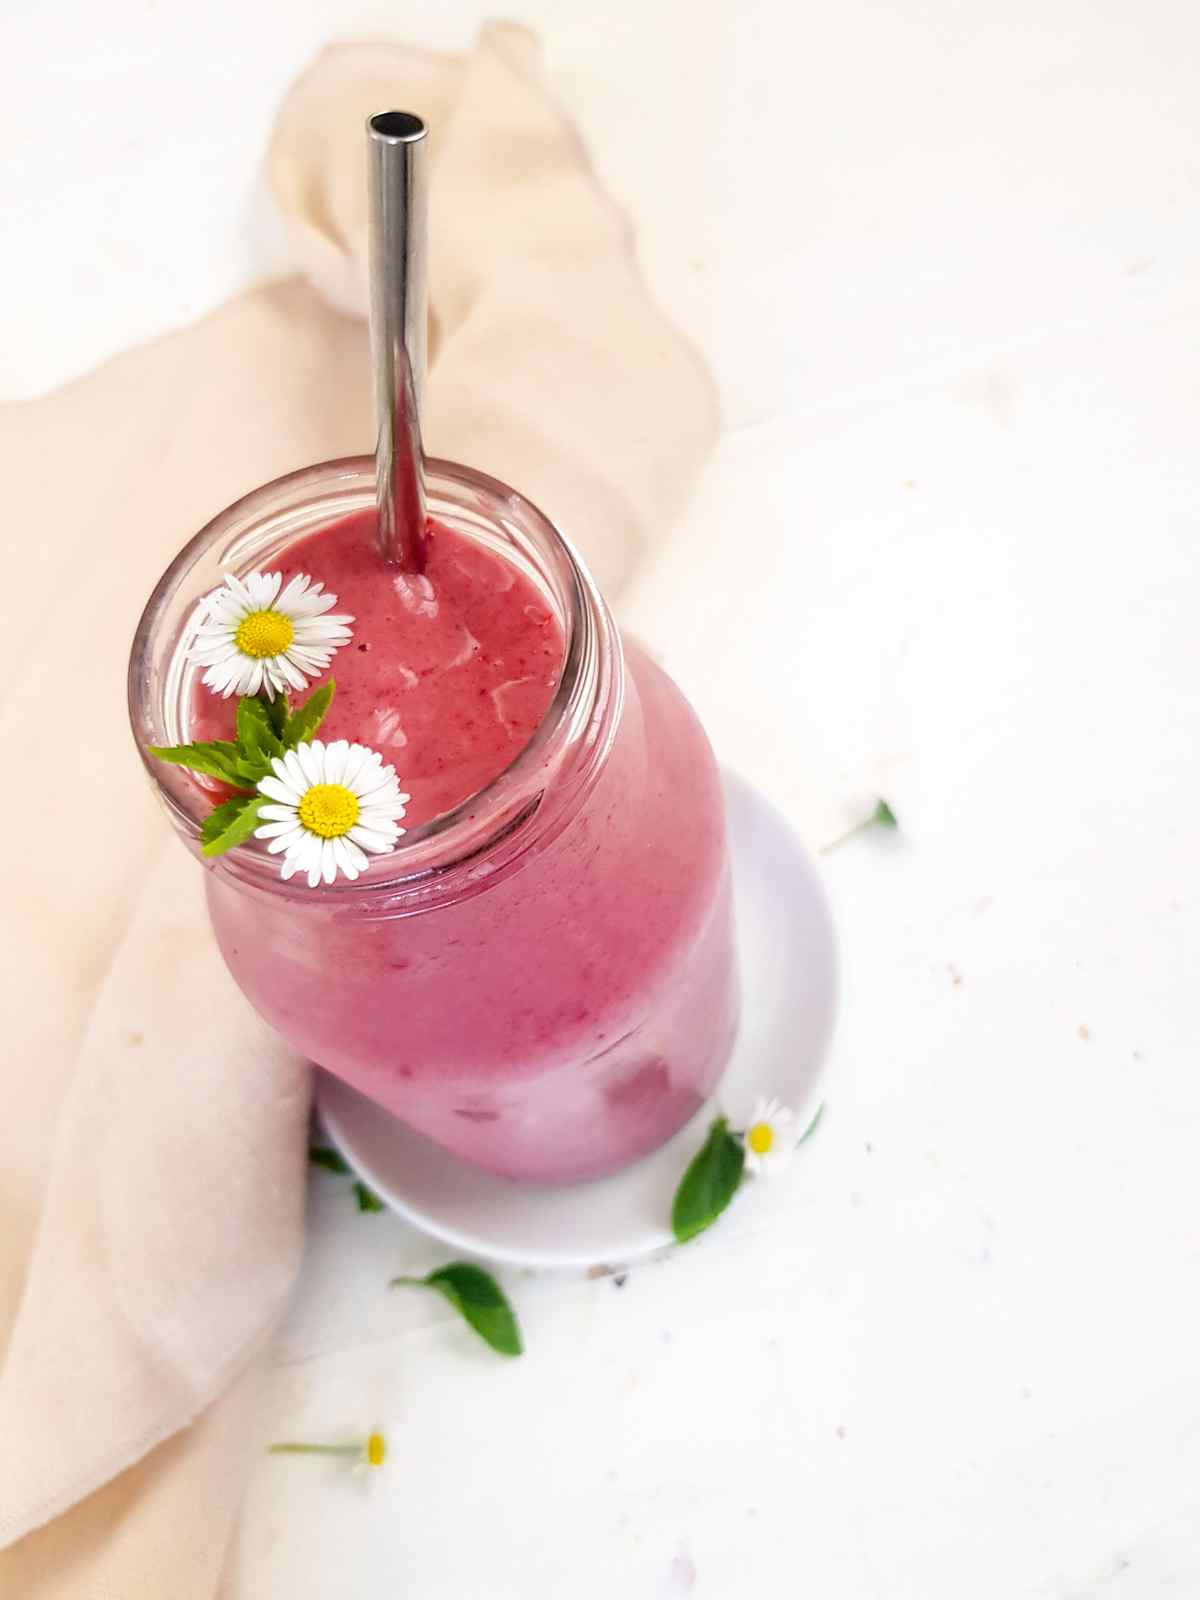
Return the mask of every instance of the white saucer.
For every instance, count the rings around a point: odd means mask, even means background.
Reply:
[[[831,914],[815,863],[784,819],[741,778],[725,773],[743,996],[742,1020],[733,1058],[712,1102],[660,1150],[613,1177],[569,1186],[530,1185],[495,1177],[461,1163],[329,1074],[318,1072],[318,1108],[329,1136],[355,1171],[391,1207],[422,1230],[464,1251],[502,1262],[554,1267],[626,1263],[672,1242],[669,1220],[674,1192],[689,1159],[702,1142],[717,1106],[735,1120],[746,1117],[756,1094],[772,1095],[796,1110],[804,1126],[818,1108],[817,1084],[833,1028],[837,997],[837,956]]]

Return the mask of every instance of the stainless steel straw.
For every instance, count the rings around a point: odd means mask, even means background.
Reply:
[[[368,119],[370,324],[378,429],[376,450],[379,543],[384,558],[410,572],[422,572],[425,562],[425,490],[420,421],[426,366],[427,314],[427,129],[421,118],[401,110],[375,114]]]

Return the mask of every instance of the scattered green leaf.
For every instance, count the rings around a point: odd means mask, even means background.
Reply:
[[[825,1110],[825,1103],[821,1102],[808,1126],[797,1142],[797,1146],[810,1138],[815,1132],[823,1117]]]
[[[822,853],[829,852],[870,828],[877,826],[890,830],[896,830],[899,825],[897,816],[887,801],[880,798],[871,812],[852,828],[822,847]]]
[[[513,1357],[522,1354],[523,1345],[517,1320],[505,1296],[493,1277],[481,1267],[468,1262],[454,1262],[432,1272],[424,1278],[400,1277],[391,1280],[391,1287],[403,1286],[424,1287],[437,1291],[457,1310],[486,1343],[499,1353]]]
[[[221,854],[249,839],[259,824],[259,811],[266,802],[265,797],[254,795],[237,797],[214,808],[202,825],[203,855],[209,858]]]
[[[310,1163],[336,1175],[353,1177],[353,1171],[338,1151],[331,1147],[312,1145],[307,1152]],[[383,1201],[362,1181],[356,1179],[353,1189],[359,1212],[378,1213],[385,1209]]]
[[[677,1242],[685,1243],[712,1225],[730,1203],[742,1180],[745,1161],[745,1150],[742,1141],[729,1131],[727,1119],[720,1117],[713,1122],[706,1141],[687,1168],[676,1192],[672,1212],[672,1227]]]
[[[350,1175],[352,1170],[338,1151],[330,1147],[316,1146],[309,1146],[308,1157],[311,1163],[328,1171],[340,1175]]]

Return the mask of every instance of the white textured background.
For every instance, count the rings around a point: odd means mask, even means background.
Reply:
[[[504,1366],[425,1302],[380,1291],[398,1266],[441,1259],[391,1217],[359,1217],[336,1179],[315,1182],[313,1250],[273,1380],[264,1438],[385,1424],[394,1458],[367,1496],[322,1464],[263,1461],[230,1565],[229,1599],[648,1600],[810,1596],[833,1600],[1194,1600],[1200,1592],[1200,1084],[1197,1029],[1200,430],[1200,12],[1187,0],[846,0],[842,5],[528,0],[507,9],[542,32],[553,84],[579,122],[602,178],[635,218],[646,275],[721,377],[728,430],[689,526],[661,550],[625,607],[699,705],[719,750],[810,828],[884,790],[902,817],[900,838],[865,837],[827,861],[845,946],[848,989],[823,1126],[781,1189],[684,1253],[615,1282],[512,1276],[530,1354]],[[290,77],[326,38],[380,36],[464,48],[485,10],[468,0],[428,7],[357,0],[175,3],[6,0],[0,20],[2,394],[34,394],[284,266],[256,172],[274,109]]]

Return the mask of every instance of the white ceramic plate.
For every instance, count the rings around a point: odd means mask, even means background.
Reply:
[[[672,1242],[669,1221],[673,1195],[689,1159],[702,1142],[717,1105],[736,1121],[746,1116],[756,1094],[773,1095],[797,1111],[803,1126],[818,1108],[817,1083],[831,1037],[837,1001],[837,957],[831,914],[815,863],[785,820],[745,782],[729,772],[725,778],[743,993],[742,1019],[733,1058],[712,1102],[660,1150],[615,1176],[573,1186],[526,1185],[480,1172],[450,1156],[331,1075],[318,1072],[318,1110],[330,1137],[350,1165],[393,1209],[426,1232],[459,1249],[498,1261],[535,1266],[584,1266],[599,1263],[623,1264]]]

